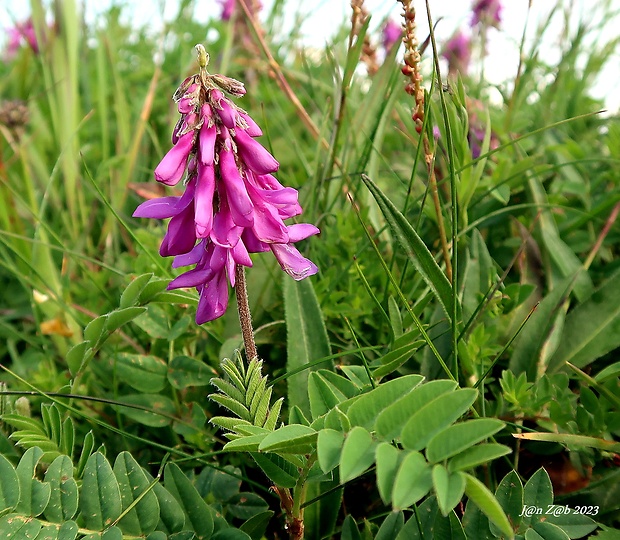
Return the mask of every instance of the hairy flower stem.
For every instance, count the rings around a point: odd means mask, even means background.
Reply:
[[[244,266],[237,264],[235,270],[235,290],[240,324],[246,353],[246,357],[248,362],[257,357],[257,351],[253,333],[251,314],[249,306],[248,296],[246,284]]]

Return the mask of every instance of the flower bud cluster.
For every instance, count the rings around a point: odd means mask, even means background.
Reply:
[[[286,225],[283,221],[302,213],[296,189],[282,186],[273,175],[279,166],[278,161],[256,140],[263,132],[249,115],[235,104],[226,94],[239,97],[245,94],[245,88],[239,81],[220,75],[210,75],[206,70],[208,58],[202,46],[197,46],[201,68],[198,74],[188,77],[175,92],[174,99],[181,116],[172,133],[172,147],[154,170],[156,180],[170,187],[182,182],[186,190],[182,196],[164,197],[143,202],[134,213],[134,217],[170,219],[160,250],[160,256],[174,256],[173,267],[194,266],[169,283],[168,288],[196,287],[200,296],[195,321],[200,324],[217,318],[224,314],[228,304],[228,284],[235,286],[235,265],[251,267],[252,263],[249,253],[271,251],[284,271],[298,281],[319,271],[311,261],[303,257],[293,244],[319,232],[318,228],[309,224]]]

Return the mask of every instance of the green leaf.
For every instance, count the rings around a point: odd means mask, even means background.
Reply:
[[[78,508],[79,500],[78,486],[76,481],[73,477],[73,464],[70,458],[65,455],[60,455],[51,464],[45,474],[45,481],[51,486],[51,494],[49,502],[44,512],[46,519],[55,523],[62,523],[73,518],[77,512]]]
[[[397,449],[391,443],[383,442],[377,446],[375,458],[376,460],[376,472],[377,484],[380,496],[384,504],[388,505],[392,499],[392,493],[397,473],[405,453]]]
[[[210,538],[213,532],[214,526],[213,517],[210,508],[202,498],[192,483],[175,463],[168,463],[165,468],[164,479],[164,484],[167,490],[172,494],[183,509],[187,517],[186,523],[191,525],[199,540],[206,540]]]
[[[605,451],[614,452],[620,452],[620,443],[600,438],[581,435],[576,435],[565,433],[527,433],[513,434],[513,437],[521,439],[538,441],[553,442],[564,444],[573,448],[585,447],[594,448]]]
[[[470,469],[482,464],[489,462],[497,458],[510,453],[511,449],[504,445],[496,443],[488,443],[486,444],[481,444],[466,450],[450,459],[448,463],[448,470],[451,472]]]
[[[373,379],[379,379],[397,370],[410,359],[414,352],[427,342],[423,340],[417,340],[397,349],[394,349],[379,359],[382,365],[372,370]]]
[[[251,540],[251,537],[243,531],[233,528],[228,528],[219,531],[211,537],[211,540]]]
[[[173,401],[168,397],[158,394],[127,394],[122,397],[122,402],[131,405],[137,405],[142,407],[146,407],[151,410],[145,410],[119,405],[114,406],[120,413],[144,425],[152,427],[163,427],[169,425],[172,421],[170,417],[176,413],[176,407]],[[157,413],[164,413],[162,415]]]
[[[392,502],[394,509],[405,509],[417,502],[429,492],[433,484],[431,469],[422,455],[418,452],[409,452],[403,459],[397,472],[392,493]]]
[[[344,520],[342,526],[340,540],[362,540],[355,520],[349,513]]]
[[[41,522],[28,516],[16,514],[8,514],[0,519],[0,537],[7,539],[24,540],[34,540],[41,529]]]
[[[489,520],[482,512],[476,504],[471,499],[467,501],[464,516],[463,514],[462,522],[467,538],[476,538],[476,540],[495,540],[496,536],[491,533]]]
[[[462,388],[448,394],[444,394],[427,403],[414,413],[404,426],[401,436],[403,446],[408,449],[419,450],[425,447],[435,434],[444,429],[466,412],[476,399],[478,394],[477,390],[470,388]]]
[[[564,313],[561,309],[561,305],[566,295],[568,295],[574,284],[574,279],[567,278],[557,284],[540,303],[519,334],[514,341],[514,348],[509,361],[509,369],[516,375],[525,372],[529,381],[536,380],[536,374],[545,372],[544,366],[538,364],[542,361],[542,357],[544,346],[558,322],[558,317],[563,317]]]
[[[78,528],[77,524],[73,521],[65,521],[61,526],[58,533],[58,540],[75,540],[77,536],[78,532]]]
[[[270,480],[276,485],[283,487],[291,488],[295,487],[299,475],[299,471],[291,462],[276,454],[268,453],[270,454],[251,453],[252,457]]]
[[[344,442],[344,434],[339,431],[331,429],[324,429],[319,431],[317,439],[317,454],[319,465],[324,473],[327,473],[334,469],[339,463],[342,449]]]
[[[148,273],[138,276],[130,282],[121,295],[119,306],[123,308],[129,307],[135,305],[138,301],[139,295],[153,276],[153,273]]]
[[[147,534],[155,530],[159,520],[160,509],[157,497],[150,487],[150,483],[144,471],[130,453],[125,451],[120,453],[116,458],[113,470],[119,485],[121,496],[123,511],[127,511],[129,506],[136,503],[123,517],[118,524],[122,531],[127,534],[138,535]]]
[[[390,441],[400,437],[403,427],[412,415],[431,400],[446,393],[454,390],[457,386],[455,382],[447,380],[435,380],[418,386],[399,399],[392,403],[386,408],[378,414],[375,424],[375,428],[378,437],[386,441]]]
[[[490,418],[482,418],[465,421],[451,426],[440,432],[429,441],[426,452],[427,459],[432,463],[436,463],[442,461],[462,452],[479,442],[493,435],[502,429],[505,425],[502,421]]]
[[[507,539],[514,539],[514,533],[510,523],[506,515],[497,500],[484,484],[468,473],[464,473],[466,480],[466,484],[465,493],[469,499],[475,503],[481,511],[485,514],[489,521],[497,526]]]
[[[113,332],[122,326],[133,320],[137,317],[146,312],[147,308],[145,307],[139,307],[128,307],[121,309],[114,310],[108,314],[105,327],[107,332],[111,333]]]
[[[397,512],[391,512],[382,523],[374,539],[375,540],[394,540],[403,527],[404,523],[404,516],[402,510]]]
[[[191,386],[203,386],[208,385],[215,374],[214,370],[208,365],[203,362],[187,356],[176,356],[169,364],[167,376],[170,383],[176,389],[184,389]]]
[[[311,280],[307,279],[299,281],[291,280],[289,276],[284,276],[284,283],[283,287],[285,315],[287,331],[287,372],[291,372],[302,368],[309,363],[331,355],[331,350],[323,317]],[[307,393],[308,377],[308,371],[305,370],[287,378],[288,389],[287,393],[289,406],[298,405],[307,417],[310,413],[310,405]],[[328,365],[333,364],[329,359]]]
[[[266,429],[264,433],[236,438],[229,442],[224,446],[223,450],[227,451],[246,452],[258,452],[259,446],[268,435],[268,431]]]
[[[102,315],[90,321],[88,325],[84,328],[84,340],[92,342],[93,345],[97,344],[102,336],[103,336],[106,324],[107,315]]]
[[[82,365],[84,359],[87,354],[92,351],[91,345],[91,341],[87,340],[77,344],[70,349],[66,354],[65,359],[68,367],[70,371],[71,375],[75,376],[79,370]]]
[[[169,339],[170,327],[166,311],[159,306],[151,304],[148,308],[146,312],[135,318],[133,322],[151,337],[157,339]],[[149,286],[153,285],[153,281],[146,286],[145,291]]]
[[[584,302],[575,307],[566,318],[561,341],[549,364],[549,372],[562,368],[567,361],[580,368],[584,367],[616,348],[620,346],[620,272],[616,272],[613,276],[606,281]]]
[[[545,540],[570,540],[570,537],[559,527],[553,524],[546,521],[538,521],[533,524],[533,528],[535,532],[539,534]]]
[[[23,515],[35,517],[39,515],[43,512],[49,501],[51,496],[51,486],[38,480],[35,475],[37,465],[43,455],[43,451],[39,447],[28,448],[17,465],[16,471],[19,482],[19,491],[20,497],[19,502],[15,509],[19,513]]]
[[[81,478],[88,459],[92,453],[94,449],[94,436],[91,430],[84,437],[83,445],[82,446],[82,450],[75,473],[78,478]]]
[[[181,506],[174,497],[159,481],[154,484],[153,492],[157,498],[160,510],[160,515],[159,528],[169,533],[174,533],[182,530],[185,523],[185,515]],[[153,481],[152,477],[147,472],[147,479],[151,482]]]
[[[312,452],[316,443],[318,432],[311,428],[300,424],[293,424],[284,426],[272,432],[265,437],[260,444],[258,450],[264,452],[272,452],[295,453],[304,454]]]
[[[312,418],[315,419],[325,414],[347,398],[346,396],[335,387],[327,382],[318,372],[312,372],[308,375],[307,390]]]
[[[118,353],[115,357],[115,369],[120,379],[136,390],[146,393],[159,393],[165,386],[168,367],[164,361],[154,356],[128,353]]]
[[[529,507],[533,507],[546,509],[549,505],[553,503],[553,488],[548,474],[545,469],[541,467],[525,484],[523,494],[523,504]],[[532,523],[541,519],[535,514],[531,516],[527,515],[523,515],[523,525],[527,527]]]
[[[252,540],[260,540],[264,537],[265,531],[270,521],[274,514],[274,511],[269,510],[253,516],[243,523],[239,528],[242,531],[249,535]]]
[[[460,472],[450,473],[442,464],[436,464],[432,470],[432,474],[433,486],[436,494],[438,505],[443,516],[447,516],[454,507],[460,502],[465,490],[465,486],[466,482],[464,474]]]
[[[452,287],[446,276],[439,267],[433,256],[407,219],[369,177],[362,174],[361,178],[377,202],[392,232],[399,242],[410,261],[433,292],[440,303],[448,319],[452,320]],[[456,315],[460,321],[460,313]]]
[[[347,435],[342,450],[340,461],[340,482],[343,484],[362,474],[374,461],[375,444],[369,432],[365,429],[359,426],[353,428]]]
[[[110,526],[120,515],[122,511],[121,495],[117,480],[109,463],[103,454],[96,452],[88,458],[84,471],[79,504],[82,518],[86,528],[100,531]]]
[[[504,510],[514,530],[518,530],[522,520],[524,499],[523,486],[516,471],[510,471],[501,481],[496,490],[495,495],[496,499]],[[494,524],[490,524],[490,530],[497,536],[501,535],[500,529]]]
[[[0,514],[3,514],[16,508],[20,498],[20,485],[17,473],[10,462],[4,455],[0,454]]]
[[[170,280],[155,278],[150,280],[144,287],[139,294],[138,299],[138,304],[144,304],[148,303],[154,299],[158,295],[164,292]]]
[[[551,523],[562,529],[570,538],[575,539],[582,538],[597,529],[598,525],[593,519],[585,515],[577,513],[572,508],[568,514],[557,515],[557,516],[552,513],[547,515],[547,522]]]
[[[415,374],[403,376],[381,384],[369,392],[361,395],[348,409],[347,415],[352,425],[372,429],[380,412],[384,410],[390,405],[401,399],[403,395],[410,392],[422,382],[423,376]]]
[[[265,512],[268,510],[269,506],[262,497],[250,492],[241,492],[234,495],[226,501],[227,511],[236,518],[246,520],[254,516]]]

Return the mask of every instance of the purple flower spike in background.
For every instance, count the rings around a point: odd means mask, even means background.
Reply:
[[[471,26],[473,27],[481,23],[496,27],[497,28],[501,22],[501,13],[502,7],[501,0],[475,0],[472,9],[472,15]]]
[[[464,76],[467,73],[471,56],[471,38],[462,31],[459,31],[446,43],[442,55],[448,62],[450,76],[455,77],[459,73]]]
[[[279,163],[255,138],[263,134],[257,124],[225,94],[241,97],[246,91],[241,82],[221,75],[210,75],[207,71],[208,56],[201,45],[196,45],[201,72],[186,79],[173,95],[181,116],[173,131],[173,145],[155,169],[155,179],[166,185],[175,185],[182,181],[186,192],[180,197],[165,197],[144,202],[134,211],[134,217],[162,219],[171,218],[160,248],[161,256],[175,256],[173,267],[195,266],[171,282],[167,288],[195,287],[200,295],[195,321],[200,324],[222,316],[228,305],[228,283],[234,287],[237,267],[252,267],[249,253],[271,251],[284,271],[297,281],[314,274],[319,270],[292,245],[320,232],[311,224],[286,225],[283,220],[299,215],[301,211],[296,190],[282,186],[272,174],[279,168]]]
[[[391,19],[389,19],[383,28],[382,34],[383,40],[383,45],[387,54],[391,50],[393,46],[398,44],[402,38],[403,34],[403,29],[399,23]]]

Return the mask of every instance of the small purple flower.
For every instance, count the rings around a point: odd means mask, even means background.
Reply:
[[[5,53],[5,58],[10,59],[14,57],[24,41],[30,46],[34,53],[39,53],[39,47],[32,19],[30,18],[24,22],[18,23],[12,28],[5,29],[8,37]]]
[[[462,31],[459,31],[447,42],[441,55],[448,61],[449,71],[449,75],[454,76],[458,73],[464,75],[467,73],[471,56],[471,38]]]
[[[206,70],[206,54],[201,46],[196,47],[203,59],[200,72],[184,81],[174,94],[181,117],[173,131],[173,146],[155,169],[155,180],[167,185],[176,185],[184,178],[185,191],[182,197],[165,197],[144,202],[134,211],[134,216],[160,219],[171,218],[160,248],[161,256],[175,256],[173,267],[195,266],[173,280],[167,288],[196,287],[200,297],[195,320],[199,324],[221,317],[228,305],[228,284],[235,286],[235,269],[236,265],[253,266],[249,253],[271,251],[284,271],[298,281],[319,271],[311,261],[303,257],[293,244],[319,233],[319,229],[309,224],[286,225],[283,220],[299,215],[302,211],[296,190],[282,186],[271,173],[276,172],[280,164],[255,138],[262,134],[259,126],[222,91],[241,97],[246,92],[241,82],[219,75],[209,75]]]
[[[224,22],[230,20],[234,11],[235,7],[236,0],[218,0],[219,3],[222,9],[221,18]]]
[[[475,0],[472,9],[472,13],[471,26],[473,27],[481,23],[488,24],[488,25],[498,27],[501,22],[501,15],[502,7],[501,0]]]
[[[382,32],[383,42],[383,46],[387,54],[390,50],[391,52],[392,47],[400,41],[402,37],[403,33],[403,29],[399,23],[391,19],[389,19],[384,26]]]

